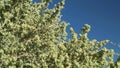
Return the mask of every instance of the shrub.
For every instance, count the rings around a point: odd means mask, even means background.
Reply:
[[[110,50],[103,46],[105,45],[110,41],[106,40],[99,42],[95,39],[91,40],[90,41],[87,35],[90,30],[90,25],[86,24],[85,25],[81,30],[82,32],[80,35],[74,32],[74,31],[71,27],[70,30],[72,38],[67,41],[66,42],[67,35],[66,28],[68,24],[65,22],[61,20],[61,11],[63,8],[64,4],[64,0],[63,0],[51,9],[48,8],[50,0],[43,0],[39,3],[32,3],[32,0],[0,0],[0,67],[3,68],[98,68],[109,67],[114,68],[112,67],[118,68],[120,65],[118,61],[114,62],[113,61],[114,50]]]

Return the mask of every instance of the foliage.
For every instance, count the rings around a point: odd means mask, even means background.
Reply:
[[[106,67],[111,68],[116,68],[120,67],[120,58],[115,62],[113,62],[113,60],[114,50],[110,50],[103,46],[105,45],[110,41],[106,40],[100,42],[94,39],[93,40],[89,40],[88,35],[89,30],[90,32],[90,27],[87,23],[81,30],[82,32],[80,35],[74,32],[74,31],[71,27],[70,30],[72,38],[67,41],[66,42],[67,35],[66,28],[68,24],[65,22],[61,20],[61,11],[63,8],[64,4],[64,0],[62,0],[56,5],[51,9],[48,8],[51,1],[52,0],[43,0],[39,3],[32,4],[32,0],[0,0],[0,67],[3,68],[102,68]]]

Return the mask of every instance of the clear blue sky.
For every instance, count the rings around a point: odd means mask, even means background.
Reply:
[[[89,38],[92,39],[97,39],[99,41],[103,40],[108,39],[114,42],[119,44],[120,42],[120,0],[66,0],[64,9],[62,11],[62,16],[63,14],[62,20],[63,20],[71,24],[71,25],[67,27],[73,27],[76,33],[80,33],[80,30],[83,25],[87,23],[91,25],[91,32],[89,34]],[[107,44],[107,48],[112,48],[116,51],[114,52],[120,52],[120,48],[116,47],[118,46],[113,46],[109,44],[108,46]],[[61,0],[53,0],[53,3],[50,4],[54,5],[53,4],[58,2]],[[41,0],[33,0],[37,2]],[[69,32],[68,29],[67,31]]]

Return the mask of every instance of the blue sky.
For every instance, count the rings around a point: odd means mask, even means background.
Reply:
[[[66,0],[64,9],[62,11],[62,16],[63,14],[62,20],[66,21],[66,22],[70,23],[70,26],[67,27],[70,28],[68,27],[73,27],[76,33],[80,33],[81,26],[82,28],[83,26],[83,25],[87,23],[87,24],[91,25],[91,32],[89,34],[89,38],[92,39],[97,39],[99,41],[103,40],[108,39],[114,42],[115,43],[119,44],[120,42],[120,0]],[[120,52],[120,48],[119,48],[116,46],[114,46],[109,44],[105,47],[112,49],[111,48],[115,50],[115,52]],[[53,0],[52,5],[55,3],[59,2],[61,0]],[[37,2],[41,0],[33,0]],[[69,31],[67,28],[67,32],[69,32]]]

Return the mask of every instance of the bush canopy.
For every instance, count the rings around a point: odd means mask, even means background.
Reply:
[[[61,11],[64,7],[64,0],[60,0],[62,1],[58,3],[52,8],[48,8],[51,1],[52,0],[41,0],[41,2],[37,3],[33,3],[32,0],[0,0],[0,67],[3,68],[107,68],[119,68],[120,66],[120,56],[116,62],[113,61],[114,55],[114,50],[112,49],[108,49],[103,45],[106,45],[109,41],[110,40],[97,41],[96,39],[90,40],[89,41],[88,34],[90,30],[90,25],[86,24],[84,26],[81,30],[80,34],[75,33],[73,29],[74,28],[70,28],[70,33],[72,38],[66,41],[67,37],[66,26],[67,28],[68,23],[65,23],[67,22],[61,20]]]

